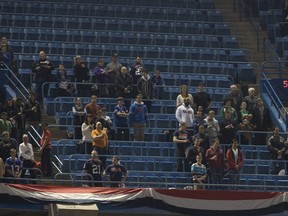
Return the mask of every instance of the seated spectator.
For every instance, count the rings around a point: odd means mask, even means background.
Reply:
[[[95,122],[97,118],[97,114],[101,109],[101,108],[97,103],[97,97],[96,95],[92,95],[90,98],[90,103],[85,106],[84,110],[86,114],[90,114],[92,117],[94,122]]]
[[[98,159],[98,155],[97,151],[93,150],[91,153],[91,158],[87,161],[85,163],[83,167],[83,172],[89,174],[93,177],[93,182],[95,187],[101,187],[103,186],[102,181],[102,176],[104,169],[102,161]]]
[[[222,108],[220,110],[220,114],[221,118],[224,118],[226,110],[230,111],[232,116],[232,119],[236,121],[238,120],[238,117],[236,109],[231,106],[232,102],[232,98],[228,97],[224,99],[224,104]]]
[[[214,184],[222,184],[223,182],[224,171],[226,166],[224,160],[224,152],[222,148],[220,147],[220,143],[218,138],[215,138],[213,144],[206,152],[206,156],[205,156],[210,169],[211,175],[211,183]]]
[[[142,78],[141,76],[137,82],[137,86],[138,94],[141,94],[143,99],[145,99],[145,103],[147,107],[149,113],[151,112],[152,104],[152,100],[154,97],[154,85],[152,80],[148,73],[148,70],[144,68],[143,67],[141,71],[142,75]]]
[[[186,172],[189,172],[189,167],[193,166],[191,165],[197,162],[196,158],[197,156],[198,155],[205,156],[205,152],[203,148],[201,146],[201,139],[197,137],[195,137],[193,141],[185,150],[185,156],[187,160],[187,163],[188,167],[186,167]],[[206,162],[205,158],[203,158],[205,162],[203,163],[206,164]]]
[[[79,143],[77,147],[77,152],[80,154],[85,154],[92,151],[92,139],[91,132],[93,131],[94,127],[94,122],[92,117],[91,114],[87,114],[89,115],[86,115],[85,120],[82,125],[81,127],[82,135],[82,139]]]
[[[231,143],[232,139],[234,139],[236,138],[236,134],[238,129],[237,121],[233,120],[232,117],[231,113],[228,109],[227,111],[226,109],[224,119],[221,120],[219,125],[220,129],[220,139],[221,143],[226,144],[227,144]]]
[[[187,98],[189,98],[190,104],[191,107],[194,108],[194,104],[193,97],[192,95],[188,93],[188,87],[185,85],[181,85],[180,88],[180,93],[177,97],[176,102],[176,107],[178,107],[184,103],[184,99]]]
[[[196,156],[196,162],[192,164],[191,168],[192,176],[193,176],[194,190],[203,189],[205,189],[205,185],[204,185],[206,181],[207,174],[206,167],[203,163],[202,165],[202,155],[200,154]]]
[[[190,133],[190,136],[194,134],[193,127],[194,126],[193,123],[195,118],[194,113],[194,111],[190,104],[190,100],[189,98],[185,98],[183,104],[177,107],[175,117],[176,115],[176,118],[179,123],[184,122],[186,123],[187,129]]]
[[[288,149],[288,145],[284,138],[279,134],[279,128],[277,127],[276,126],[271,137],[268,139],[267,146],[271,156],[272,161],[273,160],[279,160],[279,162],[273,161],[272,165],[271,174],[277,175],[280,171],[281,170],[285,168],[286,172],[287,170],[287,165],[282,161],[288,159],[288,155],[286,152]]]
[[[124,188],[125,186],[124,182],[128,176],[128,172],[126,168],[122,165],[121,165],[119,161],[119,157],[115,156],[113,156],[112,160],[112,164],[107,167],[104,172],[104,175],[110,183],[110,187],[119,187]]]
[[[128,125],[128,121],[127,116],[128,118],[129,113],[128,109],[123,104],[123,99],[122,97],[118,97],[117,100],[117,104],[114,109],[114,114],[115,124],[117,132],[117,139],[120,140],[124,140],[128,141],[130,140],[129,136],[130,136]]]
[[[34,121],[35,121],[39,124],[41,122],[42,118],[41,110],[39,102],[35,99],[35,94],[33,92],[29,92],[29,96],[27,101],[25,103],[24,114],[26,121],[30,123]]]
[[[17,149],[17,145],[18,145],[17,141],[14,139],[10,138],[10,133],[8,131],[4,131],[2,134],[2,140],[0,142],[0,157],[1,157],[3,162],[6,161],[7,158],[10,157],[10,150],[13,149]]]
[[[106,164],[107,154],[109,154],[109,152],[108,147],[109,149],[108,142],[107,128],[102,129],[102,125],[101,122],[97,122],[95,128],[91,133],[92,141],[93,141],[92,146],[93,144],[93,150],[96,150],[100,155],[99,159],[102,161],[104,167],[106,167]]]
[[[228,163],[228,165],[229,183],[233,185],[239,185],[240,181],[240,177],[241,169],[243,165],[243,154],[240,149],[238,145],[238,143],[236,139],[233,139],[231,143],[231,147],[227,150],[226,154],[226,158]],[[236,189],[236,191],[238,187],[236,186],[232,186],[231,189]]]
[[[5,177],[8,177],[9,179],[5,182],[14,183],[19,183],[19,178],[20,178],[22,174],[23,164],[22,166],[22,161],[16,157],[16,149],[10,149],[10,157],[6,159],[5,164]],[[15,180],[11,179],[11,178],[15,178]],[[17,180],[18,178],[18,182]]]
[[[147,124],[148,118],[148,111],[146,106],[142,101],[142,95],[140,94],[138,94],[136,98],[136,101],[130,106],[129,115],[129,121],[130,127],[132,127],[134,131],[134,141],[144,141],[144,131]]]
[[[81,129],[81,125],[82,125],[85,119],[86,113],[85,115],[84,107],[82,103],[82,99],[79,97],[75,99],[75,103],[72,108],[73,116],[73,124],[75,127],[75,139],[81,139],[82,135]]]
[[[79,84],[82,83],[88,83],[90,79],[89,74],[89,69],[82,59],[83,58],[79,55],[77,55],[74,59],[74,68],[75,80],[77,83],[77,95],[80,97],[85,97],[85,96],[90,94],[90,89],[91,85],[87,84]]]
[[[104,97],[110,97],[109,92],[107,85],[108,82],[109,84],[109,78],[106,70],[105,69],[104,64],[104,60],[101,58],[100,58],[97,63],[97,65],[94,69],[93,71],[94,75],[92,78],[91,82],[93,83],[97,83],[98,88],[99,92],[99,96]]]
[[[185,122],[181,122],[180,124],[179,122],[179,130],[176,130],[173,136],[173,142],[176,143],[176,151],[177,163],[176,168],[177,172],[181,172],[186,171],[186,170],[188,166],[187,160],[185,157],[185,150],[188,146],[190,142],[189,137],[189,132],[187,131],[186,130],[187,127]]]
[[[243,144],[248,144],[252,145],[253,143],[253,138],[252,133],[254,128],[253,124],[250,123],[250,119],[248,115],[246,115],[242,117],[242,121],[239,123],[238,128],[239,131],[248,131],[246,132],[241,132],[240,135],[240,143]]]
[[[57,73],[57,81],[59,84],[58,93],[58,97],[67,97],[72,96],[72,86],[70,82],[69,78],[63,64],[60,64],[58,68],[56,68],[58,72]]]
[[[161,75],[160,71],[159,70],[155,70],[155,73],[152,78],[152,81],[155,88],[154,92],[155,92],[154,94],[156,99],[163,99],[164,90],[165,82]]]
[[[194,98],[195,107],[198,111],[198,107],[201,106],[203,108],[203,112],[207,114],[210,109],[212,102],[210,95],[205,91],[205,84],[202,82],[200,82],[198,86],[198,92],[196,93],[195,94],[193,98]]]
[[[213,142],[215,137],[218,137],[220,130],[219,124],[217,120],[215,118],[215,112],[212,110],[210,110],[206,118],[204,119],[207,125],[207,129],[206,130],[207,134],[209,137],[209,142],[211,146]]]

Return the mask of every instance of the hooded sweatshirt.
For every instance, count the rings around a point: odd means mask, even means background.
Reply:
[[[129,119],[130,125],[133,125],[135,123],[147,123],[148,117],[148,113],[146,105],[143,102],[139,103],[137,103],[136,101],[131,105],[129,113]]]

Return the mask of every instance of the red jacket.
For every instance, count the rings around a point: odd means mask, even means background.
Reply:
[[[243,165],[243,154],[238,147],[238,155],[237,164],[235,163],[235,159],[234,152],[233,153],[232,148],[229,148],[226,153],[226,158],[228,162],[228,170],[235,169],[235,165],[237,165],[239,166],[239,169],[241,169]]]

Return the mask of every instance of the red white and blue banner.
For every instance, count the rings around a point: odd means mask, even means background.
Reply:
[[[37,202],[46,203],[68,203],[79,204],[92,203],[104,205],[119,206],[126,206],[127,208],[146,207],[180,213],[200,215],[232,215],[267,215],[273,213],[282,212],[288,209],[288,194],[285,192],[262,192],[234,191],[188,190],[141,188],[131,189],[127,188],[81,187],[34,185],[6,184],[1,183],[0,186],[0,191],[1,203],[4,200],[21,200],[33,203]],[[14,198],[9,199],[8,197]]]

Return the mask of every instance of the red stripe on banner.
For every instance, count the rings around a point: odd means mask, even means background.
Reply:
[[[133,189],[127,188],[119,188],[99,187],[84,187],[62,186],[42,185],[31,185],[11,184],[7,184],[7,186],[15,188],[32,192],[42,192],[63,193],[91,193],[107,195],[108,194],[124,194],[137,193],[143,190],[142,188],[137,188]]]
[[[239,191],[227,191],[195,190],[173,190],[159,189],[155,189],[155,191],[161,194],[175,197],[184,198],[196,199],[209,200],[247,200],[254,199],[252,200],[261,199],[267,199],[275,197],[284,193],[280,192],[261,192]]]

